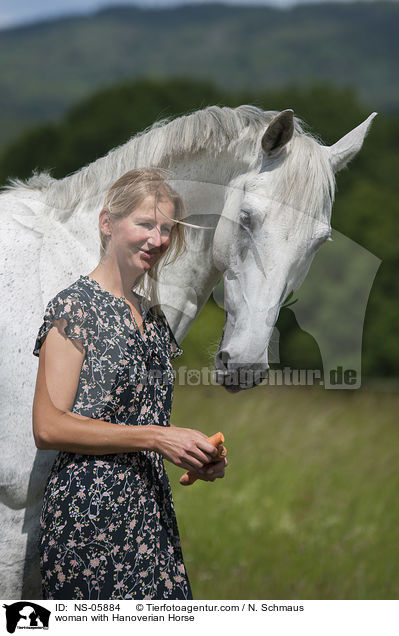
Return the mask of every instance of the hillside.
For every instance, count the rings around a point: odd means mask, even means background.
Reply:
[[[329,82],[341,87],[352,86],[368,109],[395,112],[399,111],[399,85],[397,79],[399,4],[390,2],[372,3],[304,5],[283,10],[267,7],[240,7],[217,4],[166,9],[141,9],[133,7],[105,9],[91,15],[52,20],[0,31],[0,145],[12,139],[26,126],[51,119],[58,119],[70,105],[91,94],[94,90],[121,80],[144,76],[156,77],[185,76],[212,81],[222,89],[263,91],[291,84],[304,87],[318,81]]]

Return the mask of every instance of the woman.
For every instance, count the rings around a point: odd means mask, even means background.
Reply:
[[[40,357],[33,408],[33,433],[37,448],[59,450],[46,484],[40,523],[40,562],[43,599],[192,599],[192,594],[183,559],[170,486],[163,464],[163,457],[207,481],[223,477],[226,459],[207,466],[218,453],[204,434],[194,429],[173,427],[169,422],[173,390],[174,374],[170,359],[182,353],[159,306],[156,283],[160,256],[179,255],[184,247],[181,219],[184,211],[181,199],[164,180],[160,171],[144,169],[127,172],[111,187],[99,217],[101,257],[97,267],[60,292],[48,303],[33,353]],[[146,290],[146,296],[138,293],[136,289]]]

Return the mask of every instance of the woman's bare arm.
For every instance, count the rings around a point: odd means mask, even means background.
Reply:
[[[82,416],[71,412],[74,399],[77,390],[82,364],[86,353],[80,340],[70,340],[64,333],[65,322],[62,318],[48,333],[40,350],[38,371],[33,406],[33,434],[37,448],[42,449],[63,450],[80,454],[100,454],[130,452],[152,448],[154,440],[153,430],[156,426],[142,427],[129,427]]]
[[[136,426],[125,426],[74,414],[71,410],[78,386],[81,369],[85,354],[81,341],[69,339],[64,333],[65,319],[60,319],[48,333],[40,350],[38,371],[33,406],[33,434],[37,448],[42,449],[61,450],[82,454],[93,454],[97,455],[145,450],[155,450],[180,467],[188,469],[199,469],[215,455],[216,449],[208,443],[204,434],[193,429],[161,427],[156,425]]]

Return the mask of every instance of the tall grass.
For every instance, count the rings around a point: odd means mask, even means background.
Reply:
[[[260,387],[233,395],[216,386],[176,386],[172,418],[174,425],[194,428],[210,434],[220,430],[225,434],[229,465],[224,478],[211,482],[197,481],[193,486],[183,487],[177,482],[182,470],[167,462],[167,469],[171,480],[186,566],[189,574],[195,599],[393,599],[399,596],[398,530],[399,526],[399,433],[396,414],[399,403],[399,395],[365,391],[336,391],[310,387]]]

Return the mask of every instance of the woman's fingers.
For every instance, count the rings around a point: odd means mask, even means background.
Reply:
[[[178,466],[192,472],[200,471],[206,465],[213,465],[219,462],[214,462],[215,458],[219,456],[219,451],[208,441],[206,436],[201,432],[194,429],[190,429],[174,427],[168,427],[158,433],[154,446],[154,450],[161,453],[164,457]]]
[[[203,468],[204,464],[208,463],[206,462],[205,462],[197,460],[193,457],[194,458],[188,459],[186,461],[187,465],[190,472],[201,472]]]
[[[207,458],[206,463],[208,463],[218,456],[219,452],[217,448],[207,441],[207,440],[206,436],[205,438],[199,440],[197,444],[197,445],[200,450]]]
[[[207,475],[209,476],[213,476],[215,479],[224,477],[225,472],[225,468],[228,464],[227,460],[228,459],[224,458],[212,466],[210,466],[206,471]]]
[[[208,471],[204,474],[210,479],[223,478],[225,474],[225,472],[224,467],[221,469],[216,471],[212,470],[208,472]]]
[[[205,452],[198,447],[195,447],[190,450],[186,451],[194,458],[199,461],[199,466],[203,467],[202,466],[211,462],[216,455],[217,457],[217,453],[214,455],[209,455],[211,454]]]
[[[202,463],[201,465],[210,463],[218,456],[219,452],[217,448],[207,441],[207,437],[199,431],[195,431],[196,437],[191,446],[191,448],[187,449],[187,453],[191,455],[195,459]]]
[[[223,478],[225,473],[225,468],[228,464],[227,459],[223,457],[223,459],[210,465],[206,466],[202,469],[197,471],[196,474],[197,477],[205,481],[214,481],[218,478]]]

